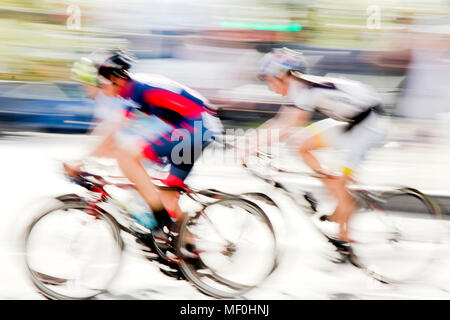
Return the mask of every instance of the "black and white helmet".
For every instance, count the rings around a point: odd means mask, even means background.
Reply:
[[[123,52],[118,50],[119,51],[105,52],[95,52],[86,57],[83,57],[75,62],[71,70],[71,78],[79,82],[89,85],[98,86],[105,82],[109,81],[111,75],[122,78],[129,78],[128,72],[135,60]]]
[[[115,51],[110,55],[101,63],[100,63],[98,67],[98,71],[99,75],[103,76],[104,78],[109,79],[111,75],[122,78],[128,78],[128,71],[131,67],[135,60],[130,56],[122,51]]]

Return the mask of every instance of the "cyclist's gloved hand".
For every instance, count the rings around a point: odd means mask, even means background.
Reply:
[[[90,181],[84,177],[84,172],[81,171],[81,166],[84,164],[78,164],[72,165],[67,163],[63,163],[63,169],[65,173],[69,180],[89,190],[92,190],[93,185],[91,181]]]

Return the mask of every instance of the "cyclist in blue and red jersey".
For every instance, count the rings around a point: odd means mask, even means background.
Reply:
[[[145,159],[155,162],[168,162],[170,166],[169,175],[162,181],[166,185],[176,187],[184,187],[184,181],[204,148],[221,128],[220,122],[204,97],[192,90],[170,79],[157,75],[133,75],[129,72],[133,59],[121,52],[116,52],[97,63],[95,58],[83,58],[75,64],[71,71],[73,78],[86,84],[95,85],[107,94],[121,99],[126,106],[123,119],[116,125],[112,126],[100,144],[89,156],[112,157],[116,159],[120,168],[124,174],[135,186],[137,190],[150,207],[157,221],[160,229],[164,226],[172,225],[172,221],[181,222],[184,215],[178,205],[179,193],[175,191],[163,191],[156,188],[141,161]],[[66,167],[67,174],[73,175],[80,169],[81,165]],[[154,228],[143,221],[139,221],[150,229]]]

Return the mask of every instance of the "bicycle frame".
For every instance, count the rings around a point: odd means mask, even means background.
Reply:
[[[106,181],[103,177],[85,172],[81,172],[77,177],[73,178],[69,177],[70,180],[88,190],[87,208],[86,213],[97,217],[99,208],[98,204],[114,198],[105,190],[105,186],[112,185],[119,187],[133,186],[130,184],[117,184]],[[59,200],[67,200],[68,197],[72,197],[76,199],[82,198],[75,194],[62,196],[64,199],[59,198]],[[94,178],[98,182],[86,179],[89,177]]]
[[[88,206],[86,213],[94,216],[98,215],[99,210],[105,211],[97,205],[100,203],[105,202],[109,199],[114,199],[105,189],[106,186],[114,186],[119,188],[128,187],[134,187],[134,184],[124,183],[115,183],[107,181],[101,176],[85,172],[82,172],[77,178],[70,178],[72,181],[88,190],[89,194],[87,201]],[[182,188],[162,185],[157,187],[162,190],[177,190],[180,194],[184,194],[197,203],[199,203],[202,207],[197,213],[203,215],[209,222],[209,218],[205,212],[204,209],[213,202],[227,199],[236,198],[236,195],[231,194],[219,191],[215,189],[194,190],[186,186]],[[80,199],[81,197],[75,194],[65,195],[58,198],[60,200]],[[261,193],[247,193],[246,195],[260,196],[259,197],[271,202],[271,199]],[[121,224],[119,224],[122,229],[127,232],[131,231]],[[200,198],[201,195],[212,200],[207,201]],[[98,182],[86,179],[89,177],[94,178]]]
[[[378,198],[376,193],[360,188],[355,189],[349,188],[352,195],[359,204],[360,207],[369,208],[375,210],[384,210],[383,206],[384,202],[383,200]],[[293,196],[294,192],[287,187],[281,182],[271,176],[263,176],[257,173],[252,169],[247,167],[249,172],[254,176],[277,189],[283,190],[291,199],[298,204],[298,197]],[[268,168],[278,173],[282,173],[290,175],[299,175],[305,177],[312,177],[318,179],[323,178],[323,176],[319,174],[289,171],[278,168],[270,163],[269,164]],[[311,192],[305,190],[302,195],[310,204],[310,209],[314,212],[316,212],[315,205],[311,201],[316,200],[312,197]],[[261,155],[271,160],[271,155],[266,153],[258,152],[257,155],[261,159]],[[406,189],[420,193],[419,191],[411,188]],[[311,199],[307,199],[308,196]]]

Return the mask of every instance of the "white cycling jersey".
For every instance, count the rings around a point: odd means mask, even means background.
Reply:
[[[312,87],[303,87],[296,81],[291,81],[287,96],[298,108],[309,111],[316,111],[323,114],[328,117],[338,121],[348,122],[363,111],[381,104],[381,100],[378,94],[374,89],[359,82],[347,79],[318,77],[301,75],[306,80],[310,80],[315,83]]]
[[[291,81],[287,96],[298,108],[309,111],[318,111],[329,118],[311,124],[306,129],[313,135],[319,135],[323,147],[333,147],[338,149],[347,150],[345,158],[341,160],[340,165],[345,174],[353,175],[359,164],[365,157],[368,151],[375,145],[385,139],[386,123],[382,122],[380,116],[373,112],[349,130],[347,123],[363,112],[381,104],[381,99],[375,90],[359,82],[351,80],[338,78],[329,78],[301,75],[302,78],[314,84],[310,87],[304,87],[296,81]]]

